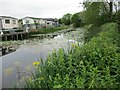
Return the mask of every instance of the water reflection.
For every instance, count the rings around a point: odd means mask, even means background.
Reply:
[[[17,81],[17,87],[22,87],[23,85],[24,78],[29,78],[30,74],[31,71],[35,71],[34,70],[32,63],[35,61],[37,61],[41,58],[45,59],[49,53],[50,54],[53,50],[57,50],[61,47],[65,49],[67,49],[69,44],[72,43],[78,43],[79,40],[79,43],[83,43],[82,36],[83,38],[83,34],[80,32],[83,30],[78,30],[80,31],[74,31],[63,34],[61,34],[53,38],[45,38],[41,40],[37,39],[27,40],[24,41],[24,44],[23,44],[14,52],[4,56],[2,56],[2,80],[2,87],[5,88],[10,88],[15,87]]]

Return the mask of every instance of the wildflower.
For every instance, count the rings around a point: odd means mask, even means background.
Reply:
[[[37,62],[33,62],[33,65],[37,66],[40,65],[40,62],[36,61]]]
[[[73,43],[70,45],[73,47],[78,47],[78,45]]]

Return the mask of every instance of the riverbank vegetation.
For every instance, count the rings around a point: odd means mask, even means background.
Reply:
[[[59,27],[49,28],[45,28],[37,30],[30,31],[29,34],[29,35],[40,34],[46,34],[56,32],[61,30],[68,29],[68,26],[61,26]]]
[[[62,18],[59,19],[59,23],[63,25],[72,25],[74,28],[81,27],[85,24],[84,23],[82,19],[83,19],[83,12],[79,12],[74,14],[73,15],[69,13],[65,14]]]
[[[71,14],[68,14],[64,16],[60,20],[62,24],[63,22],[66,26],[67,25],[73,24],[78,23],[77,19],[78,21],[79,19],[79,25],[81,25],[81,22],[85,29],[86,27],[85,39],[86,43],[82,46],[80,46],[76,44],[72,44],[71,47],[73,47],[66,52],[64,49],[60,48],[58,51],[54,51],[51,56],[50,54],[47,58],[45,63],[44,64],[42,59],[39,64],[35,65],[36,71],[36,73],[29,79],[31,80],[26,80],[27,86],[29,88],[51,88],[49,89],[56,88],[120,88],[120,48],[119,44],[120,38],[119,28],[120,24],[119,10],[118,9],[114,12],[113,13],[113,8],[118,7],[116,3],[112,2],[84,2],[83,5],[85,9],[85,12],[84,10],[80,16],[84,17],[81,19],[76,15],[74,15],[73,22],[71,20]],[[78,19],[75,18],[77,17]]]
[[[102,26],[102,32],[96,37],[92,38],[89,42],[85,44],[81,47],[75,44],[72,45],[73,48],[66,53],[65,52],[63,49],[59,49],[59,51],[57,52],[53,52],[53,54],[49,56],[48,56],[47,60],[44,65],[42,62],[41,60],[41,64],[36,68],[36,73],[37,74],[33,75],[32,80],[27,81],[28,88],[77,88],[116,88],[120,86],[119,78],[120,68],[120,54],[117,50],[117,45],[116,45],[118,34],[116,31],[116,24],[114,23],[109,23]]]

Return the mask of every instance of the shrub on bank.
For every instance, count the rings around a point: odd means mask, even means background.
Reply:
[[[48,28],[43,28],[36,30],[30,31],[29,35],[38,34],[43,34],[52,33],[63,29],[67,29],[69,27],[65,26],[61,26],[61,27]]]
[[[44,65],[41,59],[41,64],[37,66],[35,75],[33,75],[32,80],[28,80],[27,83],[27,87],[30,88],[118,88],[120,85],[120,53],[117,52],[116,40],[117,34],[115,29],[116,25],[117,24],[111,23],[113,24],[109,23],[110,24],[106,24],[101,27],[103,31],[96,37],[92,38],[88,43],[86,43],[81,47],[75,44],[76,45],[72,45],[73,48],[69,50],[68,50],[67,54],[63,49],[59,49],[58,53],[57,51],[53,52],[53,54],[48,56],[47,60]]]

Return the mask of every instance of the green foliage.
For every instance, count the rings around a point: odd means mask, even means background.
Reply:
[[[62,19],[61,17],[59,20],[59,24],[63,24]]]
[[[68,13],[66,14],[62,17],[61,22],[65,24],[66,25],[70,25],[71,24],[71,20],[72,14]]]
[[[92,24],[91,25],[87,25],[83,27],[87,30],[84,32],[84,38],[85,42],[87,42],[92,38],[95,36],[97,36],[101,30],[101,29],[100,25],[99,27]]]
[[[99,8],[100,4],[99,2],[94,2],[92,3],[88,6],[87,7],[85,13],[84,17],[85,15],[84,19],[85,17],[85,23],[88,24],[95,24],[98,20],[97,21],[98,17],[99,19],[100,7]]]
[[[118,40],[119,51],[120,53],[120,9],[117,13],[117,23],[118,31],[119,35]]]
[[[48,28],[38,29],[40,30],[35,31],[35,30],[30,32],[29,35],[38,34],[44,34],[51,33],[61,30],[69,28],[66,26],[62,26],[60,27]]]
[[[79,12],[74,14],[73,15],[69,13],[64,15],[63,17],[59,19],[59,23],[61,24],[68,25],[73,24],[73,27],[78,27],[83,26],[83,12]]]
[[[111,6],[112,8],[111,3],[105,2],[84,2],[84,6],[86,10],[85,11],[84,15],[85,23],[88,24],[92,24],[100,26],[101,25],[112,20],[112,13],[113,15],[112,11]],[[110,10],[111,8],[111,12]]]
[[[91,39],[88,43],[84,44],[84,46],[80,47],[77,45],[76,45],[66,53],[65,53],[64,49],[59,49],[59,51],[58,52],[54,51],[52,55],[49,55],[45,64],[41,64],[39,68],[37,70],[35,76],[34,74],[32,80],[29,80],[28,84],[28,88],[118,88],[120,85],[120,79],[119,81],[120,75],[120,53],[117,52],[116,40],[118,33],[116,33],[116,24],[112,23],[113,24],[107,24],[102,26],[103,32],[101,32],[98,36]]]
[[[120,9],[117,13],[117,19],[118,29],[120,33]]]
[[[77,13],[73,15],[71,19],[72,22],[74,27],[80,27],[82,24],[82,20],[80,18],[79,13]]]

